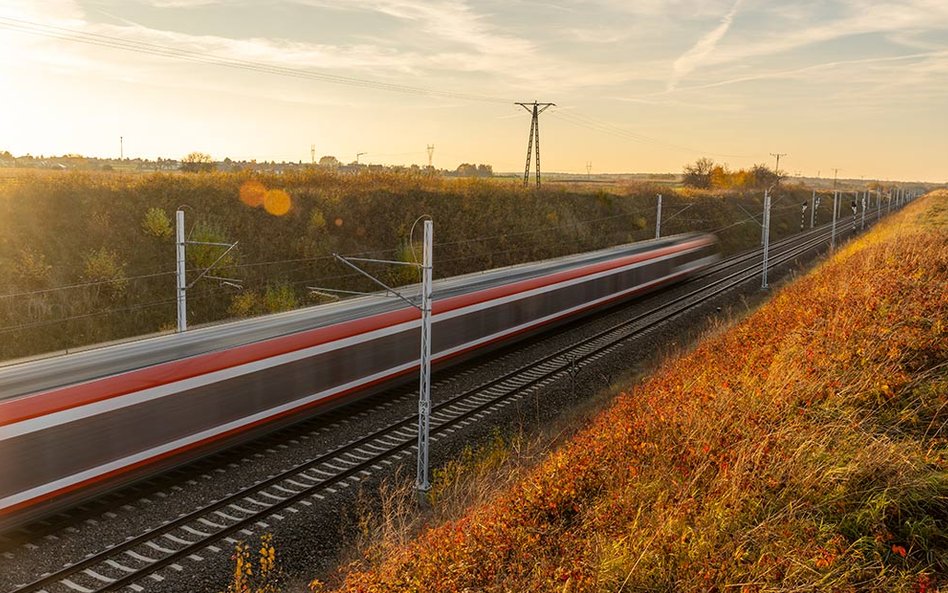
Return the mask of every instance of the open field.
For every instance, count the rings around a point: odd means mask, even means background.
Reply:
[[[188,293],[190,326],[290,309],[319,302],[305,288],[315,286],[371,291],[374,287],[333,261],[331,253],[370,253],[376,257],[404,260],[413,256],[408,234],[414,220],[427,213],[435,219],[435,278],[590,250],[654,236],[656,193],[664,193],[663,235],[692,230],[718,231],[724,253],[757,246],[761,229],[751,217],[761,211],[762,192],[705,192],[677,190],[624,181],[603,187],[551,185],[538,192],[508,180],[442,178],[390,173],[337,174],[323,169],[275,176],[246,173],[153,174],[9,170],[16,173],[0,177],[0,360],[36,355],[173,329],[175,318],[174,210],[183,208],[191,240],[240,243],[215,271],[215,275],[241,280],[243,290],[202,279]],[[801,202],[809,198],[809,190],[794,186],[780,189],[774,201],[772,236],[774,241],[799,229]],[[188,247],[188,265],[191,280],[221,252],[215,247]],[[381,269],[387,281],[400,284],[417,280],[409,273]],[[819,224],[830,219],[830,200],[824,199],[816,217]],[[260,204],[270,199],[270,212]],[[285,213],[272,205],[289,207]]]
[[[948,191],[919,200],[879,227],[849,244],[813,272],[789,285],[755,313],[709,335],[692,351],[670,359],[648,379],[616,397],[614,404],[512,486],[499,488],[460,519],[432,528],[406,544],[393,536],[383,555],[344,576],[340,591],[425,591],[933,591],[945,583],[948,566],[948,298]],[[489,460],[513,452],[491,450],[482,455]]]

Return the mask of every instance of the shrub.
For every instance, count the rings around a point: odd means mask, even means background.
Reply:
[[[103,294],[115,298],[124,293],[129,283],[124,270],[124,265],[116,252],[103,247],[87,254],[84,258],[84,268],[83,276],[86,281],[97,284],[96,289],[96,294]]]
[[[143,230],[147,235],[159,238],[168,238],[172,236],[174,232],[170,219],[166,212],[162,209],[152,207],[147,210],[141,224]]]

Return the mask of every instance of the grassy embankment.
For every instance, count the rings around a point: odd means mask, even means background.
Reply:
[[[290,309],[315,303],[305,286],[319,285],[352,290],[374,289],[333,261],[329,254],[372,252],[378,257],[406,259],[411,255],[406,238],[412,223],[420,214],[430,214],[436,222],[436,278],[647,239],[654,234],[655,193],[665,193],[663,233],[719,229],[725,252],[756,246],[760,231],[744,212],[760,212],[761,193],[681,192],[640,184],[620,185],[584,192],[556,186],[536,192],[510,181],[441,179],[415,175],[370,173],[350,176],[315,170],[285,175],[219,174],[146,174],[36,172],[0,179],[0,360],[65,349],[174,328],[175,315],[173,222],[175,208],[184,207],[191,240],[241,243],[214,273],[243,281],[242,291],[202,279],[188,294],[190,325]],[[787,188],[775,209],[772,232],[775,239],[799,230],[799,203],[810,194],[802,188]],[[218,256],[219,248],[191,246],[187,251],[191,279]],[[255,205],[271,195],[275,206],[288,199],[289,211],[278,217]],[[414,281],[409,272],[380,269],[390,283]],[[825,199],[817,219],[824,223],[831,215]]]
[[[849,244],[811,274],[792,283],[750,316],[709,336],[688,353],[670,359],[648,379],[617,396],[613,404],[512,486],[504,487],[461,518],[423,532],[415,541],[389,545],[385,557],[345,576],[341,591],[930,591],[945,583],[948,572],[948,290],[948,192],[921,199],[873,231]]]

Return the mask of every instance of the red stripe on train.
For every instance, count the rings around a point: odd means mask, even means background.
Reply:
[[[193,356],[78,384],[53,389],[0,402],[0,426],[6,425],[171,383],[354,336],[420,318],[417,310],[407,308],[244,345],[225,350]],[[432,305],[434,315],[593,274],[709,244],[708,238],[699,238],[685,243],[596,264],[437,301]]]
[[[208,445],[212,443],[304,411],[352,394],[416,371],[417,365],[408,369],[387,375],[365,384],[347,390],[233,429],[129,465],[35,497],[0,510],[0,517],[14,514],[19,511],[65,495],[75,491],[110,479]],[[533,324],[517,331],[453,353],[434,358],[434,362],[440,363],[467,353],[478,348],[482,348],[538,328],[584,312],[591,308],[604,306],[617,300],[631,297],[677,280],[689,272],[681,272],[667,277],[647,287],[638,288],[628,293],[612,297],[602,302],[588,305],[569,313],[563,313],[543,322]]]

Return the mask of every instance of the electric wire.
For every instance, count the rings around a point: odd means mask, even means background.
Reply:
[[[39,295],[53,292],[83,288],[134,281],[176,274],[172,271],[139,275],[135,276],[93,281],[43,289],[13,293],[0,294],[0,299],[24,297]]]
[[[176,297],[156,301],[103,310],[10,326],[0,327],[0,335],[88,318],[130,312],[169,305],[177,302]],[[478,258],[492,258],[535,248],[538,241],[500,251],[492,251],[486,254],[469,254],[451,258],[440,258],[436,260],[439,264],[450,263]],[[336,280],[362,277],[354,272],[287,283],[290,287]],[[630,216],[636,212],[628,212],[622,214],[571,223],[554,227],[516,233],[520,235],[547,232],[553,228],[578,227],[580,223]],[[233,290],[229,287],[222,287],[206,289],[200,293],[187,295],[189,302],[205,300],[226,291]],[[717,228],[703,232],[717,234],[734,227],[751,222],[762,224],[749,212],[747,217]],[[486,237],[478,237],[446,243],[441,245],[456,245],[508,236],[506,235],[495,235]],[[616,235],[634,236],[638,233],[649,230],[644,228],[629,231],[618,229],[610,232],[607,236]],[[572,241],[559,241],[558,245],[583,245],[587,243],[587,239],[578,238]],[[376,250],[359,253],[363,255],[390,253],[396,250]],[[772,212],[798,208],[795,203],[779,208],[771,208]],[[318,258],[304,258],[284,261],[305,261],[311,259],[325,259],[333,256],[322,256]],[[172,272],[152,275],[144,275],[137,278],[153,277],[160,275],[174,274]],[[665,222],[692,206],[688,204]],[[844,217],[840,217],[838,225],[845,228]],[[255,262],[259,264],[280,263],[282,262]]]
[[[597,118],[566,109],[556,109],[549,114],[556,118],[576,126],[640,143],[649,144],[666,148],[721,157],[734,158],[752,158],[756,155],[721,153],[697,149],[679,144],[672,143],[656,138],[633,132],[627,129]]]
[[[619,214],[573,221],[557,225],[552,225],[527,231],[508,232],[491,235],[473,237],[447,242],[435,242],[433,246],[439,249],[476,243],[551,232],[552,231],[645,214],[649,214],[653,211],[640,206]],[[127,277],[87,282],[22,292],[0,294],[0,300],[5,299],[34,296],[62,291],[121,283],[128,281],[136,281],[175,275],[175,271],[168,271]],[[313,263],[334,260],[333,255],[311,257],[229,264],[220,268],[228,271],[267,266],[273,266],[294,263]],[[362,257],[392,255],[397,255],[400,250],[389,248],[350,253],[345,254],[350,257]],[[693,204],[684,207],[662,222],[669,222]],[[192,268],[187,270],[187,274],[203,272],[205,268]],[[307,270],[309,266],[283,272],[289,274]],[[756,218],[745,210],[749,218],[756,220]],[[772,211],[784,210],[772,208]]]
[[[169,298],[143,303],[95,311],[21,324],[0,327],[0,334],[3,334],[46,325],[61,323],[92,317],[131,312],[177,303],[175,296]],[[206,289],[196,294],[188,294],[188,302],[201,301],[217,296],[222,292],[232,291],[232,288],[223,286]]]

